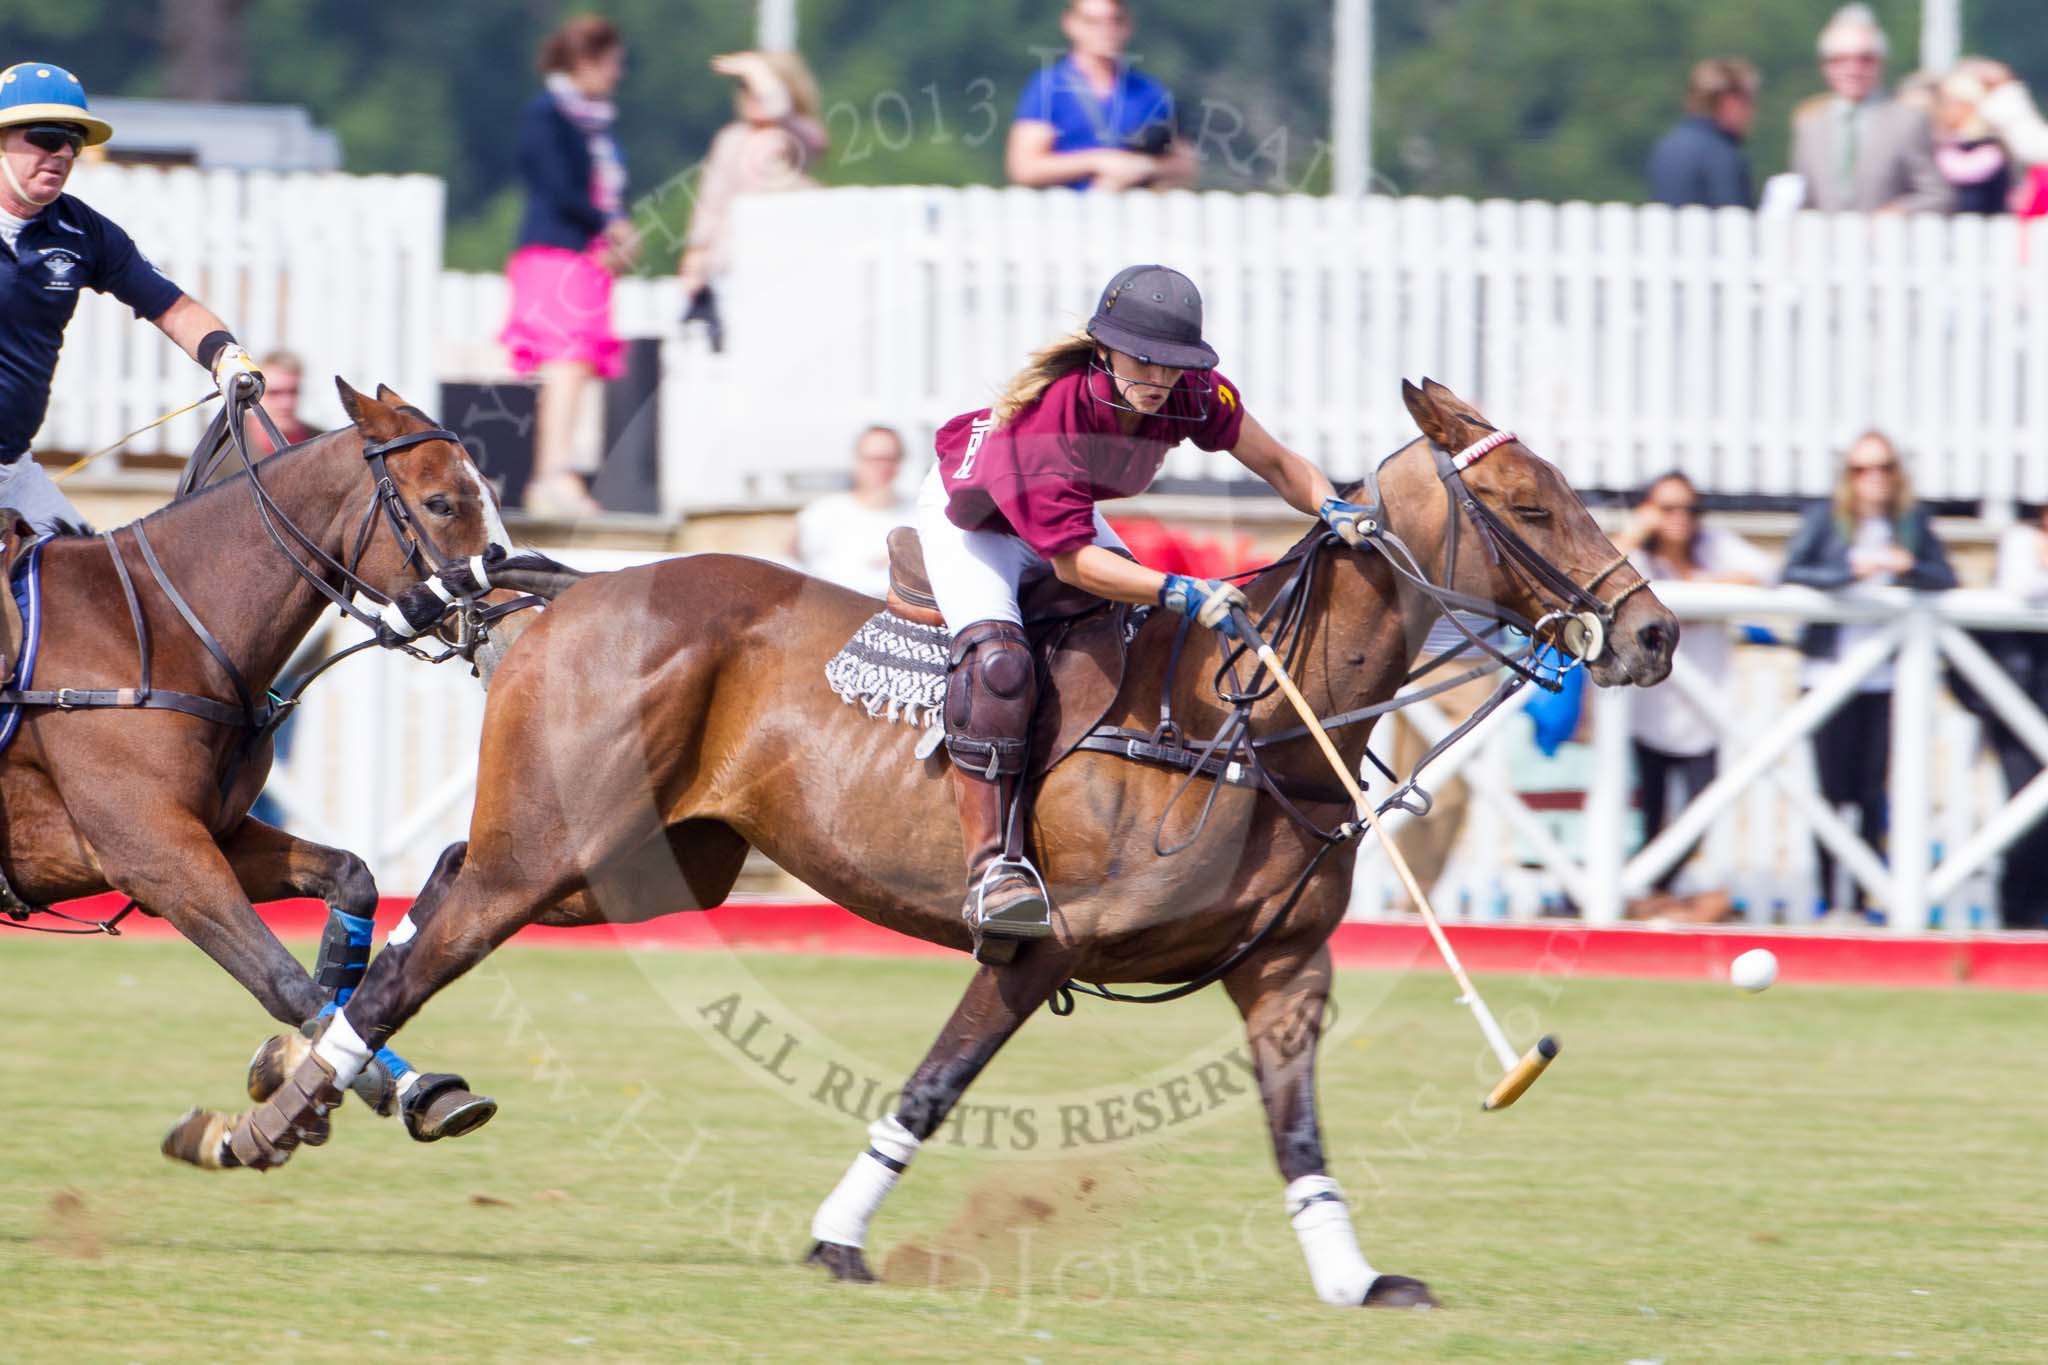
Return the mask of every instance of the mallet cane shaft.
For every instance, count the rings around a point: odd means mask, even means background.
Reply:
[[[1554,1038],[1546,1036],[1519,1058],[1470,979],[1408,863],[1383,828],[1375,810],[1312,709],[1271,648],[1242,609],[1232,609],[1232,621],[1241,639],[1247,642],[1297,712],[1354,803],[1358,815],[1374,833],[1423,920],[1425,926],[1462,993],[1461,1002],[1470,1008],[1485,1038],[1504,1070],[1504,1078],[1481,1103],[1485,1111],[1508,1107],[1530,1087],[1560,1050]]]

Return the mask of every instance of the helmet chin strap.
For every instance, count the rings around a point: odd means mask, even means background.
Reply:
[[[46,198],[38,198],[30,193],[22,184],[12,167],[11,160],[4,153],[0,153],[0,170],[4,170],[6,179],[13,192],[23,202],[34,206],[38,209],[49,206],[62,193],[61,189]]]

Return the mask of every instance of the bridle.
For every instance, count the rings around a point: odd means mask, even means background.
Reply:
[[[1563,654],[1581,664],[1599,659],[1606,651],[1615,618],[1631,598],[1649,586],[1647,578],[1633,568],[1626,554],[1619,554],[1582,586],[1560,571],[1473,494],[1464,481],[1463,472],[1492,452],[1519,439],[1513,431],[1493,430],[1454,455],[1431,439],[1431,450],[1447,499],[1444,587],[1455,582],[1461,513],[1471,520],[1493,563],[1516,575],[1536,598],[1548,597],[1559,605],[1531,625],[1518,620],[1510,621],[1539,641],[1546,629],[1555,629]],[[1610,599],[1602,599],[1597,592],[1615,573],[1628,566],[1636,580]],[[1489,613],[1499,619],[1511,614],[1498,604],[1488,603]]]
[[[180,480],[176,498],[203,487],[232,452],[249,480],[259,518],[270,538],[308,584],[342,613],[367,628],[375,638],[347,651],[378,643],[435,663],[454,657],[471,659],[488,634],[488,621],[504,611],[480,607],[480,599],[491,590],[489,566],[494,556],[477,555],[464,562],[448,555],[426,529],[389,470],[388,457],[423,444],[446,441],[468,454],[458,433],[437,427],[364,443],[362,454],[373,480],[373,494],[364,511],[345,562],[329,554],[279,507],[265,485],[247,443],[245,418],[255,416],[276,449],[284,448],[280,432],[255,398],[238,391],[215,416]],[[405,555],[402,561],[431,592],[439,609],[429,618],[412,611],[361,577],[361,564],[375,534],[380,513]],[[452,612],[458,616],[458,635],[448,650],[435,655],[409,643]],[[361,597],[378,608],[374,613],[356,604]],[[345,654],[329,660],[316,671],[323,671]]]
[[[1321,719],[1326,732],[1365,722],[1492,674],[1502,666],[1510,672],[1489,698],[1422,754],[1404,780],[1367,748],[1366,756],[1395,787],[1377,809],[1427,815],[1433,802],[1418,780],[1426,767],[1529,683],[1556,693],[1570,669],[1602,657],[1619,611],[1649,584],[1643,576],[1607,600],[1598,591],[1630,560],[1623,553],[1581,586],[1545,559],[1473,494],[1462,474],[1485,456],[1518,439],[1513,432],[1495,430],[1454,454],[1431,439],[1430,445],[1447,502],[1443,583],[1432,580],[1413,551],[1387,523],[1378,474],[1405,446],[1370,471],[1354,498],[1366,509],[1359,523],[1365,540],[1399,577],[1431,600],[1466,640],[1412,667],[1400,686],[1407,689],[1475,649],[1486,657],[1465,671],[1379,702]],[[1193,621],[1183,616],[1176,630],[1160,695],[1160,724],[1151,732],[1102,725],[1074,745],[1075,750],[1101,752],[1180,769],[1187,775],[1169,798],[1154,835],[1154,852],[1166,857],[1199,843],[1218,795],[1226,784],[1262,789],[1319,845],[1276,912],[1226,956],[1182,985],[1138,996],[1071,979],[1056,990],[1051,1006],[1054,1014],[1072,1014],[1077,993],[1119,1003],[1160,1004],[1197,992],[1234,971],[1285,921],[1326,856],[1361,831],[1352,820],[1324,830],[1297,803],[1350,805],[1343,792],[1316,792],[1273,772],[1264,757],[1273,749],[1308,737],[1306,725],[1252,736],[1251,710],[1277,687],[1255,662],[1249,681],[1241,682],[1237,667],[1249,652],[1242,643],[1226,647],[1214,680],[1215,693],[1231,713],[1211,740],[1197,744],[1186,739],[1170,712],[1175,673]],[[1245,581],[1287,566],[1292,572],[1257,618],[1258,633],[1273,644],[1290,672],[1308,634],[1306,625],[1319,565],[1345,545],[1332,531],[1306,540],[1276,562],[1227,576]],[[1510,607],[1455,590],[1460,515],[1469,517],[1493,561],[1515,573],[1538,596],[1558,603],[1534,622]],[[1208,796],[1184,840],[1169,846],[1162,841],[1172,812],[1199,776],[1212,779]],[[1545,663],[1538,648],[1547,629],[1558,636],[1560,663]],[[1504,627],[1528,637],[1521,647],[1504,647],[1488,638]],[[1490,619],[1494,624],[1475,632],[1459,613]]]
[[[1600,659],[1606,652],[1615,618],[1628,601],[1650,584],[1622,553],[1582,585],[1553,565],[1472,492],[1463,473],[1491,453],[1520,439],[1510,430],[1491,430],[1455,454],[1430,437],[1429,445],[1446,499],[1442,584],[1431,580],[1416,554],[1388,525],[1379,491],[1379,472],[1402,451],[1397,451],[1369,473],[1354,498],[1367,510],[1360,529],[1397,575],[1432,600],[1467,643],[1453,652],[1476,648],[1524,682],[1533,681],[1555,692],[1566,670]],[[1479,598],[1456,590],[1461,525],[1468,519],[1492,563],[1516,577],[1533,597],[1554,604],[1535,621],[1492,599]],[[1562,668],[1541,667],[1525,656],[1512,656],[1468,627],[1460,614],[1481,616],[1556,649]],[[1607,600],[1598,591],[1622,568],[1629,568],[1637,580]]]

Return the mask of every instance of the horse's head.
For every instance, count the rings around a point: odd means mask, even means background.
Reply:
[[[375,398],[361,393],[337,377],[337,389],[369,463],[367,501],[350,504],[350,528],[343,549],[345,563],[367,583],[394,597],[445,562],[496,556],[493,545],[509,554],[510,544],[492,491],[461,445],[444,434],[434,439],[438,425],[387,387],[380,385]],[[429,438],[407,444],[406,438],[424,435]]]
[[[1536,622],[1566,612],[1585,623],[1554,634],[1583,655],[1590,675],[1599,685],[1654,685],[1667,677],[1680,630],[1675,617],[1658,601],[1594,520],[1558,469],[1497,428],[1445,386],[1426,379],[1420,388],[1404,382],[1405,404],[1435,451],[1389,464],[1386,481],[1404,484],[1403,505],[1446,507],[1460,521],[1441,527],[1437,572],[1453,575],[1447,587],[1496,602]],[[1478,506],[1477,512],[1439,490],[1461,482]],[[1457,545],[1454,564],[1442,564],[1445,548]]]

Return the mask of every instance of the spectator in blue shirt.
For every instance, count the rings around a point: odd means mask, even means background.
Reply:
[[[1754,203],[1750,166],[1742,145],[1754,120],[1759,79],[1755,66],[1741,59],[1709,59],[1693,67],[1686,103],[1688,116],[1658,141],[1646,169],[1652,199],[1672,206],[1749,207]]]
[[[27,62],[0,71],[0,506],[13,507],[39,532],[84,525],[82,517],[29,453],[29,444],[43,423],[63,337],[82,287],[110,294],[153,323],[182,350],[209,370],[224,396],[240,381],[261,393],[261,374],[216,315],[178,288],[140,253],[127,232],[64,191],[82,145],[104,143],[113,132],[106,122],[90,114],[83,88],[73,74],[48,63]]]
[[[1134,25],[1123,0],[1069,0],[1060,24],[1072,48],[1066,56],[1041,68],[1020,97],[1006,150],[1006,171],[1013,184],[1035,187],[1061,186],[1119,191],[1145,186],[1162,189],[1193,186],[1199,170],[1193,150],[1177,136],[1172,92],[1126,63],[1125,53]]]

